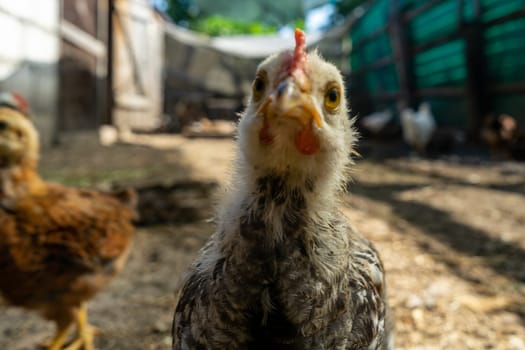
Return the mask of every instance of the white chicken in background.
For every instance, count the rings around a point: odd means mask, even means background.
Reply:
[[[388,109],[378,112],[376,112],[360,118],[360,122],[362,127],[371,133],[375,135],[379,134],[392,119],[393,115],[392,111]]]
[[[406,143],[415,148],[417,152],[421,154],[425,153],[426,148],[436,128],[436,123],[431,111],[430,104],[427,102],[423,102],[419,107],[418,111],[416,112],[409,108],[405,109],[401,112],[401,124],[403,133],[403,137]]]

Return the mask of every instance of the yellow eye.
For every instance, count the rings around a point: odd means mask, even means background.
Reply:
[[[256,101],[261,100],[259,99],[263,96],[266,86],[266,79],[264,73],[265,72],[258,73],[252,85],[253,95],[253,99]]]
[[[339,107],[341,95],[340,87],[338,85],[334,84],[330,84],[326,90],[324,98],[324,105],[326,109],[330,112],[334,111]]]

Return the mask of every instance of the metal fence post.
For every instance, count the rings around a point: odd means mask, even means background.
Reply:
[[[486,88],[486,67],[483,43],[484,43],[483,32],[484,28],[480,19],[481,11],[479,0],[474,0],[475,12],[475,18],[469,22],[462,21],[462,10],[463,0],[458,0],[458,14],[459,28],[465,42],[465,57],[467,74],[466,81],[466,94],[468,113],[468,119],[467,128],[469,136],[474,139],[477,139],[482,122],[489,109]]]
[[[396,68],[398,74],[400,91],[400,96],[398,100],[398,108],[402,109],[413,106],[415,102],[414,98],[415,82],[413,68],[413,58],[411,54],[411,47],[409,34],[403,20],[403,14],[399,0],[389,0],[390,5],[389,24],[389,31]]]

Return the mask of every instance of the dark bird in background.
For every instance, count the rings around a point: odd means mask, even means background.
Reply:
[[[356,137],[348,113],[341,74],[333,65],[323,60],[316,52],[306,54],[304,33],[296,29],[296,47],[294,52],[284,52],[268,57],[258,68],[249,103],[238,124],[237,161],[230,189],[218,217],[217,229],[192,265],[179,291],[173,324],[173,349],[393,349],[393,338],[387,308],[383,267],[374,246],[354,230],[339,209],[348,178],[350,157]]]
[[[93,349],[93,328],[88,324],[85,304],[123,267],[134,231],[132,221],[135,217],[136,194],[130,191],[114,194],[107,194],[95,191],[74,189],[43,181],[37,173],[39,150],[38,134],[28,114],[27,102],[21,103],[21,96],[3,93],[0,104],[0,291],[5,300],[10,304],[38,311],[46,318],[55,322],[57,327],[56,334],[46,347],[50,350],[60,350],[66,345],[69,330],[76,322],[77,336],[67,349]]]
[[[502,157],[505,159],[510,159],[525,160],[525,134],[521,131],[515,118],[507,114],[502,114],[497,117],[494,115],[490,115],[486,117],[480,132],[480,137],[490,148],[491,154],[493,158]]]

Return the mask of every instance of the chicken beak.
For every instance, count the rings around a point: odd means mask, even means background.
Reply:
[[[291,78],[287,78],[278,85],[275,91],[261,107],[266,114],[270,117],[282,117],[295,119],[304,127],[311,125],[313,120],[318,128],[322,128],[322,121],[310,95],[305,89],[301,89],[295,81]]]
[[[272,119],[277,120],[287,118],[295,119],[302,126],[296,135],[295,143],[299,151],[306,155],[311,155],[317,153],[320,148],[320,142],[318,137],[314,131],[314,122],[318,129],[322,127],[322,119],[309,92],[311,90],[306,88],[292,77],[287,77],[285,80],[281,81],[275,90],[260,107],[257,114],[264,117],[263,125],[259,135],[260,141],[265,144],[271,144],[273,141],[273,136],[268,121]]]

